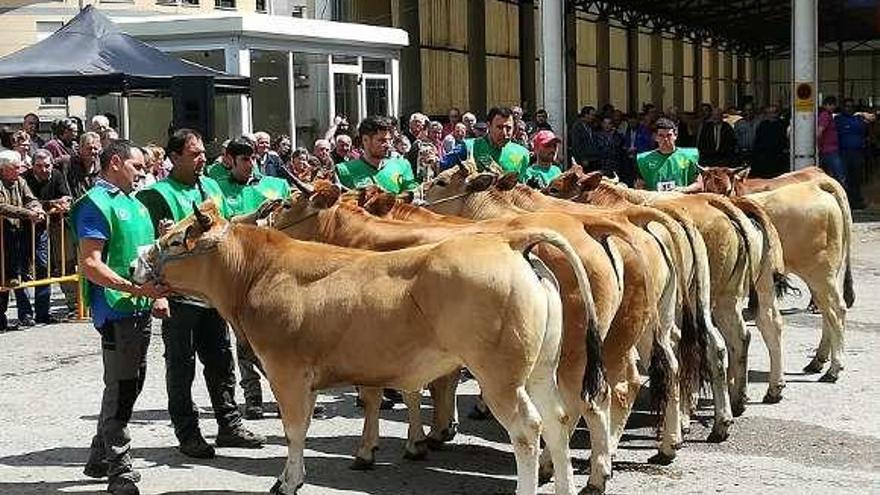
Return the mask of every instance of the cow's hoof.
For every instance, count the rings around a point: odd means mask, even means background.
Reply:
[[[666,454],[662,452],[658,452],[658,453],[648,459],[649,464],[666,466],[671,464],[674,460],[676,456],[675,453],[671,454]]]
[[[731,408],[732,412],[733,417],[739,417],[743,415],[745,411],[745,403],[743,402],[737,402],[732,404]]]
[[[585,488],[578,492],[578,495],[601,495],[605,493],[605,487],[597,487],[589,483]]]
[[[414,461],[422,461],[427,458],[428,450],[428,440],[424,440],[415,443],[412,451],[408,448],[406,448],[403,455],[404,459]]]
[[[824,366],[823,362],[815,358],[813,358],[808,365],[803,368],[803,372],[807,374],[816,374],[821,372]]]
[[[832,373],[830,370],[827,372],[818,379],[819,382],[826,383],[836,383],[839,377],[837,373]]]
[[[543,485],[548,483],[552,480],[553,476],[553,467],[551,463],[547,466],[543,466],[543,465],[539,467],[538,480],[539,485]]]
[[[781,390],[774,393],[768,390],[768,391],[763,398],[762,401],[765,404],[776,404],[780,402],[783,398]]]
[[[372,460],[365,459],[361,457],[355,457],[355,459],[351,465],[350,464],[350,469],[356,471],[364,471],[373,470],[375,462]]]
[[[480,421],[488,420],[493,418],[492,413],[488,409],[488,408],[484,410],[476,406],[468,413],[468,418],[473,420]]]
[[[729,438],[729,433],[725,428],[724,430],[718,429],[714,429],[707,438],[705,442],[712,443],[721,443],[725,441]]]
[[[458,428],[458,423],[453,423],[448,426],[450,427],[444,428],[441,432],[441,442],[449,442],[453,440],[457,434]]]
[[[680,441],[680,442],[675,443],[674,442],[673,447],[675,450],[679,450],[683,448],[684,446],[684,441]]]
[[[275,483],[269,491],[270,495],[295,495],[298,491],[303,485],[301,482],[293,491],[287,491],[283,490],[282,485],[282,481],[277,479]]]

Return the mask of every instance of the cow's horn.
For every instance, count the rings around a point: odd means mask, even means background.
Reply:
[[[197,203],[193,200],[193,206],[194,214],[198,222],[200,227],[204,230],[210,229],[212,222],[211,218],[200,211]]]
[[[290,178],[294,186],[301,192],[307,196],[311,196],[314,192],[313,188],[303,182],[297,177],[293,174],[288,172]]]

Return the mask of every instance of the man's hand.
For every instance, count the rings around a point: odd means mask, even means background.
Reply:
[[[29,210],[28,214],[28,218],[35,223],[42,223],[45,219],[45,213],[41,210],[33,209],[35,210]]]
[[[161,219],[158,224],[158,233],[157,233],[159,237],[164,236],[174,225],[174,221],[167,219]]]
[[[68,212],[70,209],[72,200],[70,196],[65,196],[52,201],[50,203],[54,211],[63,212]]]
[[[132,293],[137,296],[145,297],[153,299],[160,299],[170,294],[170,289],[160,282],[154,281],[151,280],[140,286],[136,286]]]
[[[168,319],[170,316],[170,307],[167,299],[163,297],[155,300],[153,304],[151,313],[153,317],[160,319]]]

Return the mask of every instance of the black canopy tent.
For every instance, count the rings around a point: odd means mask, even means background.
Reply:
[[[216,94],[246,93],[250,91],[250,80],[246,77],[231,75],[179,59],[163,52],[124,33],[104,15],[92,6],[88,6],[67,24],[44,40],[0,59],[0,98],[48,97],[53,96],[97,96],[107,94],[168,96],[172,94],[176,78],[211,78]]]

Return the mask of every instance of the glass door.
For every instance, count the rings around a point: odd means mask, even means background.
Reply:
[[[362,88],[363,116],[379,115],[388,116],[392,114],[391,103],[391,80],[390,75],[382,75],[364,74]]]

